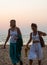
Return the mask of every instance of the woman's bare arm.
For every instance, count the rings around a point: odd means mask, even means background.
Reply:
[[[10,37],[10,30],[9,28],[8,33],[4,46],[5,49],[6,44],[8,41]]]
[[[47,34],[44,32],[39,31],[40,36],[46,36]]]
[[[32,33],[30,33],[30,38],[27,44],[27,46],[28,46],[32,39]]]

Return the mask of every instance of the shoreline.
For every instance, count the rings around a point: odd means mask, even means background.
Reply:
[[[3,46],[5,44],[0,44],[0,46]],[[6,44],[6,46],[10,46],[10,44]],[[26,44],[22,45],[25,46],[26,46]],[[28,45],[31,46],[33,44]],[[47,45],[45,45],[46,46],[47,48]]]
[[[4,45],[4,42],[0,42],[0,45]],[[8,41],[6,45],[10,45],[10,41],[9,43]],[[27,41],[26,43],[23,43],[23,45],[26,45]],[[28,45],[32,45],[32,41],[31,43]],[[47,47],[47,42],[45,44]]]

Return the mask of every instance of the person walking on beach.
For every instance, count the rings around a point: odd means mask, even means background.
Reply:
[[[30,48],[28,57],[29,61],[29,64],[32,65],[33,61],[34,60],[38,60],[38,65],[41,65],[41,61],[43,58],[43,53],[41,45],[39,36],[46,36],[47,34],[44,32],[38,31],[37,26],[37,24],[33,23],[32,22],[31,27],[33,32],[30,33],[30,38],[26,46],[27,49],[29,44],[32,40],[32,44]]]
[[[10,57],[13,64],[14,65],[16,65],[19,61],[20,63],[20,65],[24,65],[23,64],[21,60],[21,52],[23,44],[22,36],[21,33],[20,29],[16,26],[16,21],[15,20],[11,20],[10,23],[10,29],[8,31],[8,35],[5,42],[4,46],[4,50],[6,48],[6,44],[8,41],[10,37]]]

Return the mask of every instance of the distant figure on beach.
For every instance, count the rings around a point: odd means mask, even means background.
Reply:
[[[30,38],[26,46],[27,49],[29,44],[32,40],[32,44],[30,48],[28,57],[29,61],[29,64],[32,65],[33,61],[34,60],[38,60],[38,65],[41,65],[41,61],[43,58],[43,53],[40,41],[40,36],[46,36],[47,34],[45,32],[39,31],[38,32],[37,25],[38,24],[32,23],[31,26],[31,28],[33,32],[30,33]]]
[[[8,31],[8,35],[5,42],[4,46],[4,50],[6,48],[6,44],[8,41],[10,37],[10,57],[13,64],[14,65],[16,65],[19,61],[20,63],[20,65],[24,65],[23,64],[21,60],[21,52],[23,44],[22,35],[20,30],[16,25],[16,21],[15,20],[11,20],[10,23],[10,29]],[[9,62],[8,61],[8,63],[9,63]]]

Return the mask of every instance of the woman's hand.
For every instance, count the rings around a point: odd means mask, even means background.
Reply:
[[[27,43],[26,48],[28,48],[28,44]]]
[[[26,45],[25,50],[25,57],[27,57],[28,49],[28,45]]]
[[[27,57],[28,52],[29,48],[27,44],[25,48],[25,56]]]
[[[4,49],[6,49],[6,44],[4,44]]]

